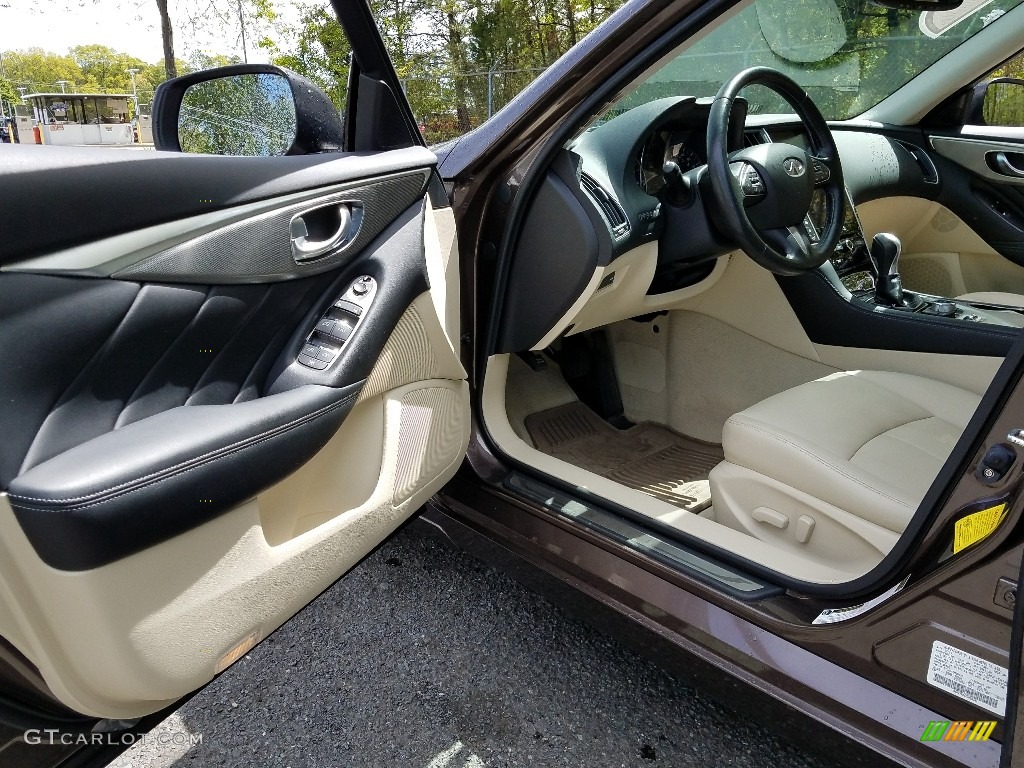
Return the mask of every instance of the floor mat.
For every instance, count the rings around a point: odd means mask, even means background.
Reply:
[[[574,402],[527,416],[524,424],[539,451],[695,513],[708,508],[711,503],[708,472],[724,458],[720,447],[685,437],[664,426],[648,422],[618,431],[581,402]]]

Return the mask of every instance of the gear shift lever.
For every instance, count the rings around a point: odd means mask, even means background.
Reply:
[[[895,235],[887,233],[878,233],[873,238],[869,255],[876,272],[875,297],[877,303],[889,306],[904,306],[904,297],[901,280],[898,270],[898,261],[901,250],[901,242]]]

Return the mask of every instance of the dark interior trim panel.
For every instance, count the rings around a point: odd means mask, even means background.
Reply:
[[[303,191],[420,168],[431,169],[436,165],[436,155],[421,146],[380,153],[351,153],[259,158],[184,154],[165,152],[113,152],[102,148],[54,146],[41,153],[34,147],[11,145],[0,154],[0,250],[0,264],[7,264],[142,228]],[[53,211],[60,211],[59,226],[54,226]]]
[[[825,275],[818,270],[798,276],[776,278],[810,340],[818,344],[876,349],[959,355],[1005,357],[1020,336],[1020,330],[933,316],[922,317],[912,313],[868,304],[842,296]]]

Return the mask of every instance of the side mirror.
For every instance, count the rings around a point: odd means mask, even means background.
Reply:
[[[964,124],[975,125],[1001,127],[1024,127],[1024,80],[1004,77],[982,82],[975,86],[969,98]]]
[[[344,129],[333,103],[316,85],[291,71],[271,65],[243,64],[204,70],[164,82],[157,89],[153,104],[153,133],[156,150],[213,154],[263,156],[307,154],[344,149]]]

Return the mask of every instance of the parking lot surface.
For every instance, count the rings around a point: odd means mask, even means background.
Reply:
[[[825,763],[774,737],[768,729],[739,718],[701,692],[673,679],[651,662],[573,618],[503,574],[412,527],[403,531],[158,727],[162,733],[203,737],[196,746],[139,744],[117,759],[118,768],[230,766],[473,768],[507,766],[625,766],[817,768]]]

